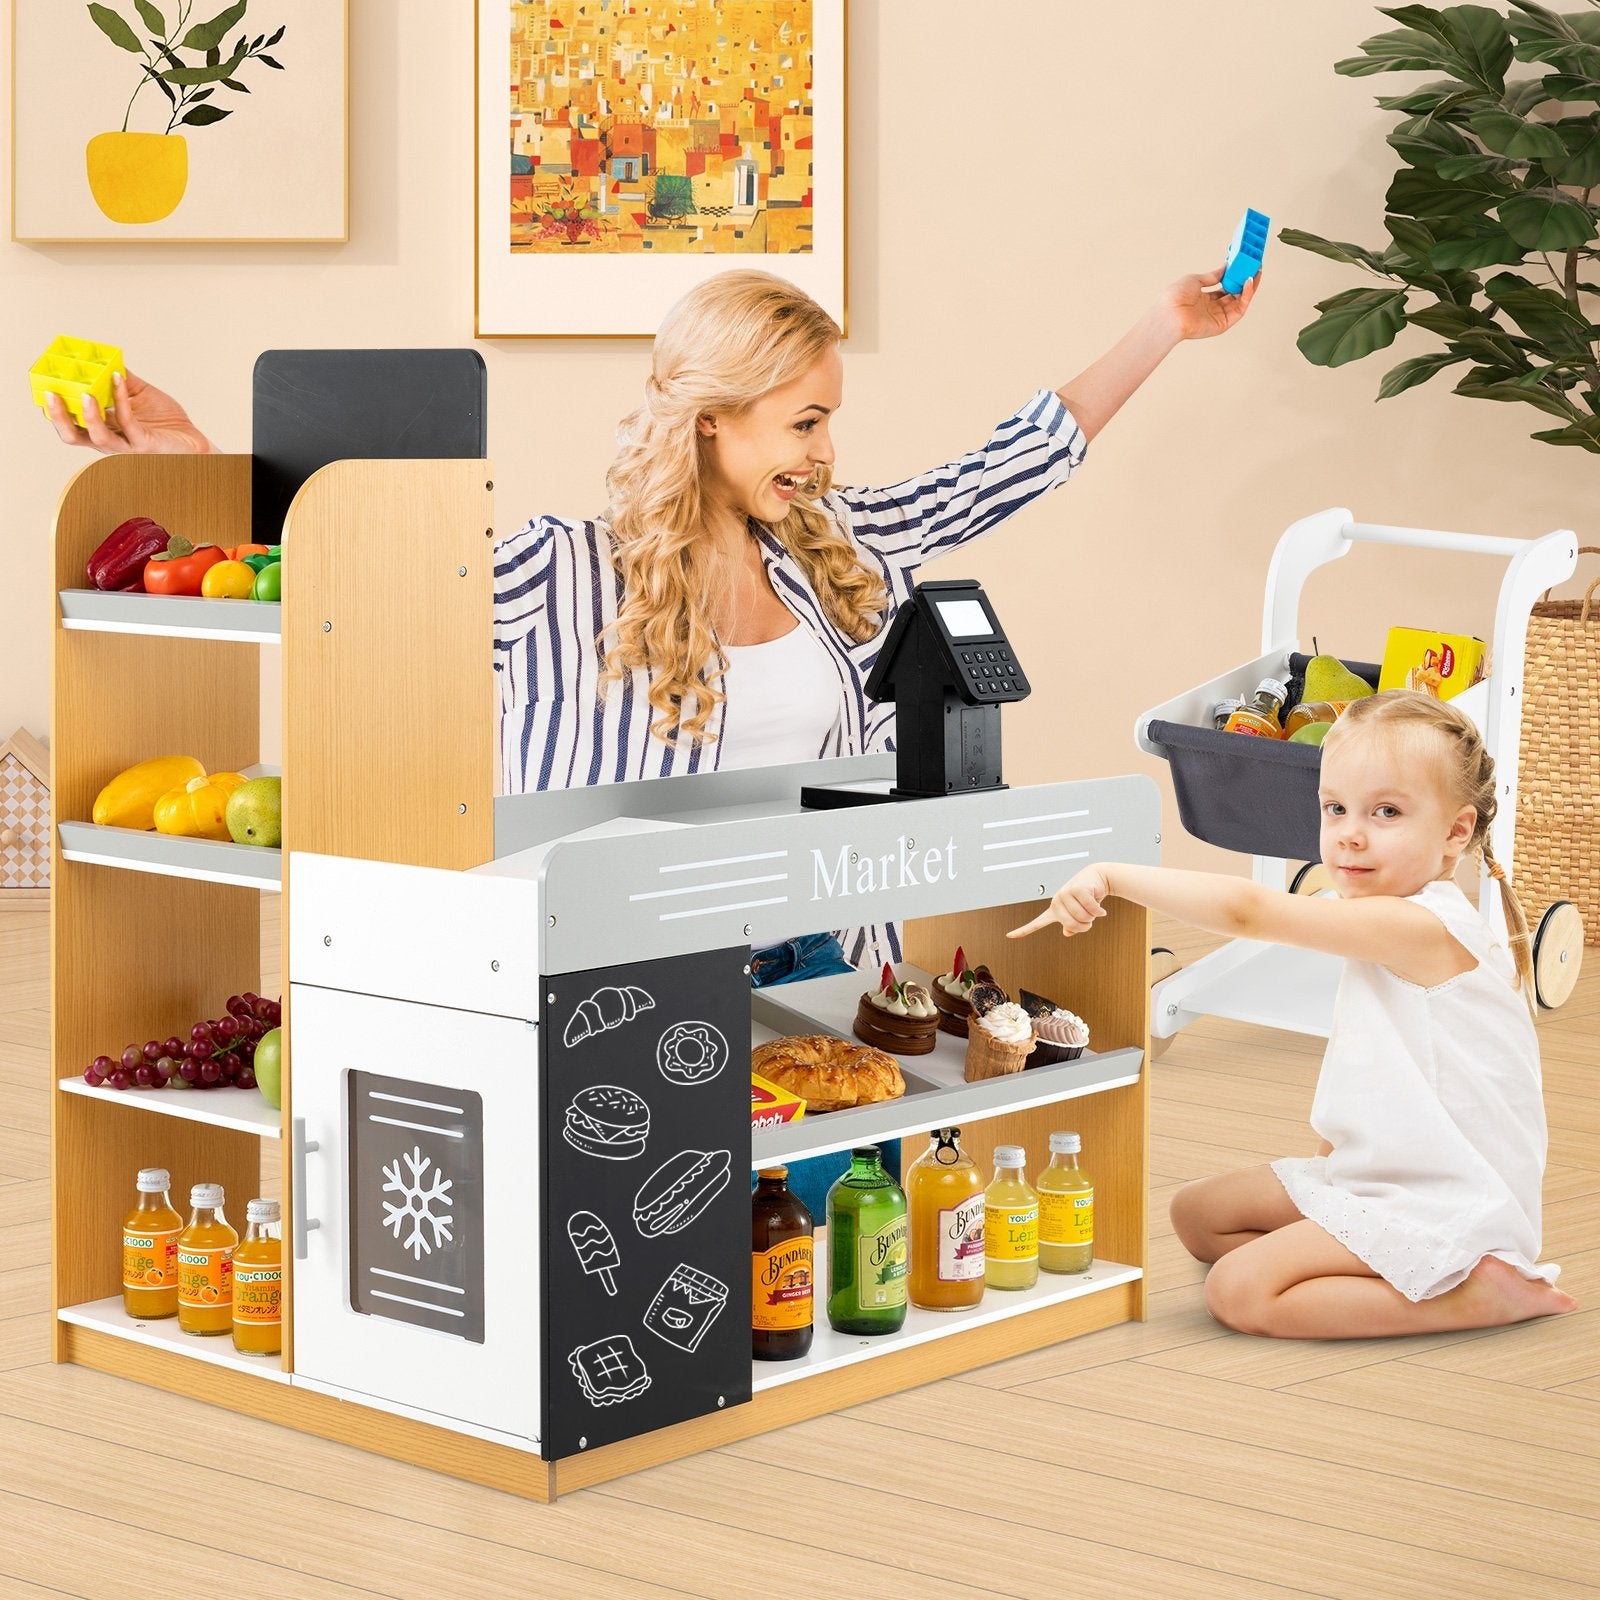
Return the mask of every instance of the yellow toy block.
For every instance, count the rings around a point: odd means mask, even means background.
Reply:
[[[86,395],[93,395],[103,414],[113,409],[113,373],[126,373],[121,348],[63,335],[55,338],[29,372],[33,403],[45,409],[49,393],[60,394],[80,427],[84,425],[83,401]]]

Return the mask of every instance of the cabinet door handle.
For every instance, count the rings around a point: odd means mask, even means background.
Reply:
[[[306,1217],[306,1155],[320,1150],[320,1143],[305,1138],[306,1124],[304,1118],[293,1118],[292,1123],[292,1180],[294,1191],[293,1201],[294,1255],[295,1260],[305,1260],[308,1254],[308,1233],[321,1226],[320,1219]]]

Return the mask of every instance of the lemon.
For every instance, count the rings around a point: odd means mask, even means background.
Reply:
[[[244,599],[250,597],[256,577],[252,569],[243,561],[225,560],[208,567],[202,578],[201,591],[202,597],[216,599]]]
[[[246,781],[228,796],[224,821],[234,843],[270,847],[281,847],[281,779],[277,777],[258,777]]]

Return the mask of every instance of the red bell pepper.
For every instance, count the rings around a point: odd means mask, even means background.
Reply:
[[[172,535],[164,553],[151,558],[144,567],[143,582],[146,593],[168,596],[199,596],[204,573],[212,566],[226,559],[225,551],[217,545],[207,544],[196,547],[180,535]]]
[[[108,591],[127,591],[139,589],[144,568],[152,557],[166,550],[169,538],[167,530],[149,517],[135,517],[122,522],[94,551],[86,566],[86,575],[95,588]]]

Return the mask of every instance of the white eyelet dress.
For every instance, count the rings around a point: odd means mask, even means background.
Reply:
[[[1509,952],[1455,883],[1437,880],[1409,899],[1435,915],[1478,964],[1435,988],[1421,988],[1373,962],[1346,961],[1311,1113],[1312,1128],[1334,1148],[1328,1157],[1284,1158],[1271,1165],[1296,1206],[1412,1302],[1430,1298],[1458,1286],[1486,1254],[1505,1260],[1526,1277],[1554,1281],[1560,1268],[1536,1265],[1540,1249],[1540,1204],[1547,1140],[1537,1039]]]

